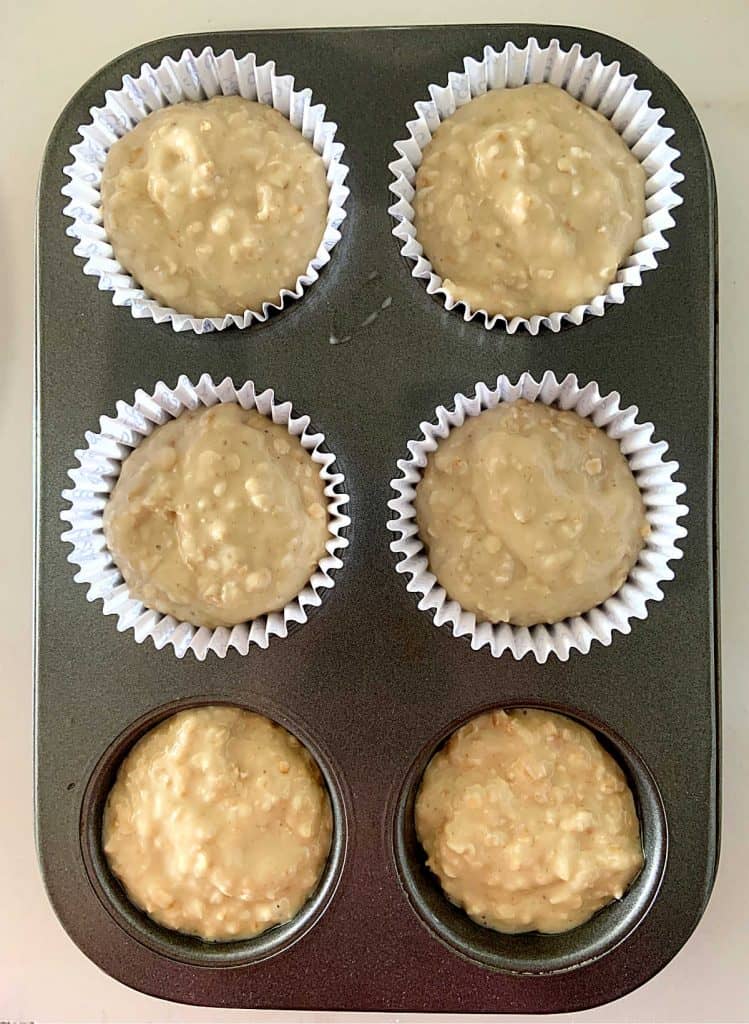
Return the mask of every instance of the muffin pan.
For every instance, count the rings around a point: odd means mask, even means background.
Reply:
[[[52,133],[42,170],[38,226],[36,636],[36,814],[38,851],[50,900],[73,941],[103,969],[130,986],[167,999],[216,1006],[350,1010],[533,1012],[572,1011],[613,1000],[645,982],[674,956],[700,919],[714,881],[719,837],[719,693],[716,500],[716,211],[711,162],[698,121],[681,92],[641,54],[616,40],[582,29],[519,25],[217,33],[166,39],[137,47],[100,71],[69,102]],[[675,578],[630,633],[564,661],[494,656],[432,624],[395,570],[388,503],[406,443],[445,397],[527,371],[539,380],[547,369],[618,391],[669,442],[690,509]],[[425,291],[392,235],[390,165],[416,100],[486,45],[525,44],[530,35],[618,61],[666,112],[663,122],[674,129],[683,200],[656,269],[603,317],[532,337],[466,323]],[[311,86],[346,147],[350,194],[342,236],[314,289],[263,324],[204,337],[131,317],[84,275],[66,232],[63,168],[91,107],[143,65],[207,47],[254,53]],[[324,436],[346,481],[349,544],[334,586],[303,623],[263,648],[200,660],[137,643],[75,585],[60,517],[75,451],[119,399],[204,372],[291,396]],[[99,841],[103,802],[120,758],[146,729],[177,708],[223,700],[266,714],[300,737],[318,760],[331,793],[335,821],[332,854],[318,891],[297,920],[248,942],[210,945],[162,929],[132,907],[108,872]],[[488,707],[526,705],[559,710],[594,728],[629,776],[641,818],[647,866],[623,899],[563,936],[504,936],[481,929],[445,900],[415,841],[411,814],[415,788],[430,755],[455,727]]]

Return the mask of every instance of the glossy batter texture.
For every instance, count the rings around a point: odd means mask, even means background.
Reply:
[[[520,400],[502,403],[454,428],[431,455],[416,490],[415,507],[420,536],[428,551],[429,567],[450,597],[480,620],[524,626],[554,622],[589,611],[615,593],[626,579],[641,550],[649,530],[640,490],[616,441],[589,421],[569,411]]]
[[[611,900],[619,899],[643,866],[638,818],[630,789],[620,768],[588,729],[563,716],[541,710],[522,709],[506,712],[499,710],[480,715],[455,732],[427,766],[414,806],[417,835],[447,896],[480,924],[507,933],[528,931],[561,932],[581,924]]]
[[[104,851],[111,868],[132,901],[163,926],[213,941],[249,938],[294,917],[315,890],[329,854],[332,830],[330,800],[315,762],[303,746],[284,729],[263,717],[235,707],[212,706],[184,711],[170,718],[143,737],[124,760],[106,803],[103,826]]]
[[[263,302],[277,302],[282,289],[293,289],[317,251],[326,227],[328,192],[324,162],[298,130],[276,109],[235,96],[219,96],[207,101],[171,105],[149,115],[112,146],[105,163],[101,186],[103,221],[116,257],[149,295],[180,312],[201,318],[261,309]]]
[[[299,594],[324,556],[329,535],[327,501],[318,468],[297,438],[255,410],[244,410],[238,404],[224,403],[186,413],[154,430],[124,461],[121,472],[103,514],[105,540],[132,594],[150,608],[202,627],[231,626],[281,608]]]
[[[490,91],[460,108],[439,127],[426,148],[416,177],[415,224],[423,250],[450,293],[473,308],[508,317],[565,312],[604,292],[640,237],[645,213],[645,174],[637,160],[606,118],[553,85],[540,84]]]

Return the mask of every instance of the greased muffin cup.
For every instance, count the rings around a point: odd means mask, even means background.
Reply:
[[[296,90],[293,76],[277,74],[274,60],[259,65],[253,52],[238,59],[231,49],[217,55],[207,46],[198,56],[186,49],[177,61],[167,55],[156,68],[144,63],[137,77],[123,76],[121,89],[106,91],[104,106],[91,108],[91,122],[77,129],[83,140],[69,148],[75,161],[62,170],[70,179],[61,192],[70,199],[63,212],[73,220],[66,233],[78,240],[73,252],[86,260],[83,273],[99,277],[99,289],[111,291],[113,304],[129,306],[134,318],[151,317],[157,324],[169,321],[175,331],[191,330],[200,334],[233,326],[244,328],[256,321],[266,321],[272,311],[281,309],[318,279],[320,269],[331,260],[330,252],[340,239],[340,227],[346,215],[344,206],[350,191],[343,185],[349,169],[341,162],[345,147],[335,140],[337,124],[325,120],[326,106],[313,103],[311,89]],[[324,163],[329,191],[326,227],[317,252],[292,290],[283,290],[276,302],[264,302],[261,309],[215,317],[193,317],[161,304],[146,293],[117,260],[102,222],[100,185],[105,160],[112,145],[151,112],[175,103],[207,99],[221,95],[237,95],[274,107],[290,121],[312,145]]]
[[[687,506],[676,501],[686,488],[674,479],[679,462],[663,460],[669,445],[652,441],[653,424],[637,422],[638,407],[621,408],[617,391],[602,396],[595,381],[580,387],[576,375],[568,374],[560,383],[552,371],[546,371],[539,383],[527,372],[514,384],[503,374],[492,388],[479,382],[472,397],[455,394],[452,408],[437,407],[434,422],[419,424],[424,438],[408,442],[410,457],[396,462],[401,475],[390,482],[397,496],[387,503],[396,516],[386,526],[398,536],[389,545],[399,558],[395,571],[408,576],[407,590],[420,595],[418,609],[432,612],[436,626],[450,625],[454,636],[468,636],[474,651],[487,645],[496,658],[507,652],[519,660],[529,653],[542,664],[552,653],[565,662],[573,650],[588,653],[594,641],[610,646],[614,632],[630,633],[632,620],[647,618],[647,602],[664,598],[659,584],[675,577],[668,563],[683,556],[676,544],[688,531],[677,521],[689,512]],[[640,489],[651,531],[626,581],[614,595],[587,613],[552,624],[524,627],[481,621],[450,598],[429,568],[426,551],[419,535],[414,504],[415,494],[429,455],[452,430],[483,411],[520,398],[573,411],[590,420],[618,442]]]
[[[87,448],[74,452],[79,464],[68,472],[75,485],[61,494],[71,505],[60,514],[70,527],[61,536],[74,547],[67,560],[80,568],[73,579],[88,586],[88,601],[103,600],[103,613],[116,615],[118,631],[132,629],[138,644],[150,637],[158,650],[169,644],[180,659],[190,650],[200,661],[211,651],[223,658],[232,648],[246,655],[252,643],[266,649],[272,636],[286,637],[290,624],[307,622],[307,609],[321,605],[321,591],[334,586],[333,572],[343,564],[339,554],[349,543],[343,532],[351,520],[342,510],[350,499],[343,489],[344,476],[335,470],[335,456],[323,450],[324,434],[309,432],[310,416],[294,416],[290,402],[277,402],[272,388],[258,394],[251,380],[236,388],[229,377],[216,384],[209,374],[203,374],[195,385],[183,374],[174,389],[159,381],[151,394],[137,390],[132,404],[117,402],[117,417],[101,416],[99,432],[86,432]],[[109,550],[103,532],[103,510],[117,480],[123,461],[153,429],[186,411],[220,402],[237,403],[245,409],[255,409],[277,424],[283,424],[298,439],[318,467],[328,502],[328,537],[325,554],[303,591],[281,609],[233,627],[203,628],[146,607],[141,601],[133,598]]]
[[[450,72],[446,86],[429,85],[430,99],[414,103],[417,117],[406,124],[409,137],[394,144],[400,157],[389,165],[395,179],[389,186],[397,200],[388,210],[397,222],[392,232],[401,242],[401,254],[414,263],[411,275],[426,282],[427,293],[439,296],[448,311],[460,306],[465,322],[478,317],[488,330],[498,325],[511,334],[522,328],[535,336],[543,326],[557,333],[565,322],[579,325],[587,315],[603,316],[607,305],[624,303],[626,288],[642,284],[642,272],[657,267],[657,253],[669,247],[664,232],[675,224],[669,211],[683,202],[673,189],[685,177],[671,166],[681,153],[667,144],[674,132],[660,123],[665,111],[651,105],[651,92],[635,88],[636,76],[622,74],[618,60],[606,65],[599,52],[583,57],[579,43],[564,51],[557,39],[542,48],[533,36],[522,48],[509,41],[500,53],[486,45],[482,59],[464,58],[464,72]],[[444,286],[443,280],[434,270],[417,237],[412,202],[415,195],[415,178],[424,150],[441,123],[467,103],[490,90],[543,82],[559,86],[581,102],[605,115],[640,162],[646,174],[646,217],[632,253],[619,268],[614,282],[588,303],[548,314],[509,318],[470,307],[465,301],[455,298]]]

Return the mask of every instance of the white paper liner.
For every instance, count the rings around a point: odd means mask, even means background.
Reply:
[[[307,622],[307,608],[321,605],[320,591],[335,585],[332,573],[343,564],[337,553],[349,545],[342,532],[351,522],[341,509],[350,501],[343,489],[344,475],[334,470],[335,455],[321,450],[325,435],[309,432],[310,417],[293,415],[291,402],[278,403],[271,388],[257,394],[253,381],[246,381],[238,390],[228,377],[216,385],[209,374],[203,374],[195,386],[183,374],[173,389],[159,381],[152,394],[137,390],[132,405],[118,401],[116,417],[101,416],[99,433],[86,432],[87,448],[75,452],[79,465],[68,472],[75,485],[61,494],[71,507],[61,512],[61,518],[71,525],[61,538],[74,546],[67,560],[80,568],[73,579],[88,586],[88,601],[103,600],[103,614],[116,614],[118,631],[133,629],[138,644],[150,637],[158,650],[169,644],[180,659],[190,650],[202,662],[210,650],[223,658],[231,648],[247,655],[251,643],[266,649],[271,636],[286,637],[290,622]],[[296,436],[318,466],[328,500],[329,532],[325,555],[302,592],[282,609],[232,627],[202,628],[150,609],[132,596],[105,542],[102,513],[120,472],[122,462],[155,427],[179,416],[184,411],[219,402],[237,403],[246,409],[255,409],[276,423],[286,425],[290,434]]]
[[[610,646],[615,631],[630,633],[630,620],[647,618],[647,602],[664,598],[659,585],[675,576],[667,563],[683,556],[676,544],[688,531],[677,522],[689,509],[676,501],[686,488],[674,479],[679,463],[663,460],[669,445],[652,441],[653,423],[637,423],[637,407],[620,408],[620,395],[614,391],[602,397],[595,381],[581,387],[573,373],[558,382],[553,372],[547,370],[539,384],[529,373],[523,373],[515,385],[503,374],[492,388],[479,382],[472,397],[456,394],[451,410],[439,405],[435,422],[419,424],[424,439],[407,443],[411,456],[396,463],[402,475],[390,482],[398,496],[387,503],[396,514],[387,527],[399,535],[389,546],[400,557],[395,570],[410,577],[406,590],[422,595],[417,607],[432,612],[436,626],[448,624],[455,636],[469,636],[474,651],[488,645],[496,658],[508,651],[518,660],[530,653],[542,664],[552,653],[565,662],[573,649],[586,654],[594,641]],[[426,552],[419,535],[413,501],[427,458],[452,429],[482,411],[519,397],[573,411],[589,419],[618,442],[639,485],[651,531],[627,580],[611,598],[585,614],[553,624],[522,627],[480,621],[451,598],[429,570]]]
[[[317,280],[321,268],[330,261],[330,252],[341,237],[339,229],[346,215],[344,205],[350,192],[343,184],[349,169],[341,162],[345,146],[335,140],[337,124],[324,121],[326,108],[321,104],[313,105],[311,89],[295,90],[292,75],[277,75],[274,60],[258,66],[253,52],[237,59],[231,49],[216,56],[209,46],[197,56],[186,49],[177,61],[166,56],[156,69],[144,63],[137,77],[123,76],[121,89],[106,91],[104,106],[91,108],[92,122],[77,129],[83,140],[69,149],[75,161],[63,171],[71,180],[61,191],[70,201],[63,212],[74,220],[66,233],[79,240],[73,251],[86,260],[84,273],[99,277],[99,289],[112,291],[113,304],[129,306],[134,318],[150,317],[158,324],[169,320],[175,331],[191,330],[200,334],[233,326],[244,328],[256,321],[265,321],[273,310],[279,310]],[[207,99],[220,94],[237,95],[275,107],[308,139],[325,164],[329,189],[327,224],[316,254],[292,290],[282,290],[277,301],[263,303],[261,310],[247,310],[243,314],[196,318],[178,312],[150,297],[117,261],[102,222],[100,185],[103,168],[110,146],[153,111],[174,103]]]
[[[522,327],[535,336],[543,325],[558,333],[564,321],[579,325],[587,314],[602,316],[608,304],[622,304],[626,288],[642,284],[642,271],[657,267],[656,253],[669,247],[663,233],[675,224],[669,211],[683,202],[673,189],[684,177],[671,166],[681,153],[667,144],[674,131],[660,124],[664,110],[650,106],[651,92],[635,88],[636,75],[623,75],[618,61],[606,65],[598,52],[584,58],[578,43],[565,51],[556,39],[543,49],[532,36],[522,48],[508,41],[501,53],[486,45],[482,60],[465,57],[463,73],[450,72],[446,87],[429,85],[431,100],[414,103],[418,118],[406,123],[409,138],[394,143],[400,158],[389,164],[395,179],[389,190],[398,198],[388,211],[398,221],[392,233],[402,241],[401,253],[415,264],[411,275],[427,282],[427,293],[439,296],[448,310],[461,306],[465,322],[479,316],[488,330],[499,324],[510,334]],[[508,318],[475,309],[449,292],[425,255],[416,235],[413,205],[416,175],[425,148],[440,124],[472,99],[491,89],[513,87],[544,81],[563,88],[578,100],[606,115],[641,164],[646,174],[646,214],[641,234],[632,253],[619,268],[614,282],[591,302],[551,314]]]

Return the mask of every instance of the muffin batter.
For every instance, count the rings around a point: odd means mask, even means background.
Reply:
[[[643,865],[638,820],[631,792],[620,768],[588,729],[563,716],[540,710],[522,709],[484,713],[457,730],[427,766],[415,803],[416,833],[447,896],[478,923],[502,932],[562,932],[583,923],[608,902],[620,898]]]
[[[489,91],[459,109],[434,132],[416,176],[415,226],[425,254],[453,297],[474,308],[508,317],[565,312],[602,294],[615,278],[618,267],[632,252],[645,218],[645,172],[607,119],[554,85],[538,84]]]
[[[416,492],[415,507],[420,536],[428,551],[429,567],[450,597],[481,620],[526,626],[554,622],[589,611],[615,593],[626,579],[639,554],[649,529],[639,488],[616,441],[578,414],[522,400],[502,403],[453,429],[430,456]]]
[[[147,733],[124,759],[105,807],[102,844],[111,869],[124,886],[131,901],[164,926],[209,940],[232,940],[251,937],[294,917],[315,890],[329,853],[332,828],[330,801],[317,767],[309,753],[287,731],[266,718],[235,707],[211,706],[180,712]]]
[[[223,403],[186,413],[154,430],[127,458],[103,514],[105,540],[132,594],[148,607],[202,627],[231,626],[281,608],[302,590],[324,555],[328,531],[327,501],[318,468],[296,437],[255,410],[244,410],[237,404]]]
[[[324,162],[298,130],[276,109],[235,96],[220,96],[207,101],[168,106],[149,115],[112,146],[105,163],[101,186],[103,221],[116,257],[149,295],[182,313],[202,318],[261,309],[263,302],[277,302],[282,289],[294,289],[322,241],[327,216],[328,192]]]

